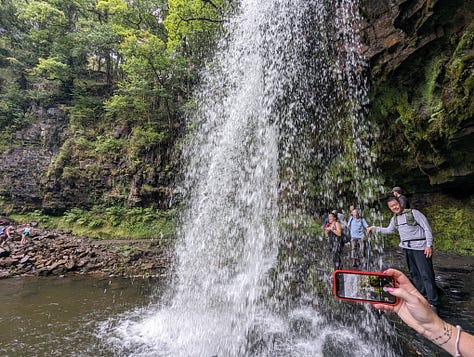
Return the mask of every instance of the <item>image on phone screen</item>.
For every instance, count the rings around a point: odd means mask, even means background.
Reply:
[[[396,297],[387,292],[384,288],[389,287],[395,287],[395,282],[393,277],[380,274],[359,273],[343,272],[335,272],[335,293],[338,298],[374,302],[378,302],[390,304],[396,304],[397,300]]]

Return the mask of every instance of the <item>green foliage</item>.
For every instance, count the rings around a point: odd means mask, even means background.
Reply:
[[[102,154],[120,154],[125,147],[126,147],[126,143],[124,140],[112,138],[105,138],[101,136],[97,137],[95,152]]]
[[[438,206],[429,207],[428,213],[431,219],[431,225],[436,237],[436,247],[440,250],[472,255],[474,251],[474,242],[472,238],[472,232],[474,232],[474,213],[472,209],[460,208],[446,208]]]
[[[130,149],[131,151],[135,150],[135,152],[145,151],[149,151],[154,145],[159,145],[165,136],[164,132],[158,132],[151,128],[136,127],[133,131],[130,141]]]
[[[150,208],[140,208],[128,209],[118,206],[103,208],[97,206],[90,210],[85,210],[78,208],[69,209],[62,217],[53,217],[45,215],[38,211],[21,215],[15,214],[10,217],[19,222],[37,222],[41,228],[58,229],[65,231],[69,231],[73,234],[81,236],[95,237],[101,239],[164,239],[174,238],[176,229],[176,211],[172,210],[164,211],[157,211]]]
[[[51,0],[45,1],[5,0],[0,3],[0,19],[4,30],[0,34],[0,127],[4,133],[14,133],[36,118],[35,113],[50,108],[64,110],[67,120],[66,139],[48,172],[46,181],[60,184],[62,192],[45,192],[46,196],[53,202],[77,191],[83,189],[81,205],[129,203],[131,178],[136,178],[138,193],[149,197],[148,205],[155,205],[153,199],[157,194],[157,187],[166,186],[168,182],[156,182],[157,178],[167,181],[173,166],[171,149],[182,130],[182,109],[191,94],[191,90],[204,59],[210,54],[228,2],[223,0],[211,1],[176,1],[156,0],[127,1],[123,0]],[[6,150],[21,142],[6,142],[1,147]],[[175,47],[170,36],[181,41]],[[174,20],[166,20],[170,12]]]
[[[474,199],[470,198],[459,200],[451,199],[445,196],[431,195],[430,204],[424,210],[429,221],[435,237],[435,248],[443,251],[452,252],[469,255],[474,255],[474,240],[471,238],[474,231]]]
[[[35,211],[19,214],[15,213],[10,215],[10,216],[15,222],[19,222],[20,224],[24,224],[33,222],[37,222],[39,227],[47,229],[53,229],[57,227],[60,221],[60,217],[46,215],[40,210],[35,210]]]
[[[102,108],[103,102],[101,98],[89,96],[83,96],[76,94],[75,97],[75,105],[69,109],[70,125],[71,129],[75,131],[79,130],[84,131],[91,130],[95,133],[97,124],[100,120],[104,112]]]
[[[68,79],[70,75],[68,66],[56,58],[50,58],[46,59],[42,58],[38,58],[39,62],[37,66],[32,70],[33,74],[39,75],[51,80],[57,80],[64,81]]]
[[[229,2],[222,0],[209,1],[195,0],[168,0],[169,16],[165,19],[165,23],[168,34],[168,45],[171,50],[178,49],[178,52],[185,51],[189,51],[193,52],[200,51],[204,47],[212,46],[212,42],[217,30],[219,30],[222,19],[225,13],[228,9]]]
[[[56,26],[62,26],[66,24],[67,20],[64,13],[59,9],[52,4],[45,1],[29,1],[24,3],[24,6],[19,7],[19,13],[18,15],[20,19],[30,23],[30,24],[36,28],[41,29],[47,28],[49,26],[55,27]]]
[[[11,129],[23,124],[27,118],[27,112],[28,103],[19,87],[18,83],[7,83],[4,88],[0,92],[0,128],[3,132],[8,127],[14,127]]]
[[[294,233],[302,235],[307,235],[313,237],[320,236],[324,234],[322,227],[322,220],[320,221],[314,217],[300,212],[293,211],[291,212],[287,212],[287,216],[281,216],[279,219],[279,225],[283,232]]]

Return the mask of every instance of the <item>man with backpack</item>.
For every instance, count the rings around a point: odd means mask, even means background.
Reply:
[[[431,228],[426,217],[419,211],[415,209],[403,209],[396,197],[390,197],[387,202],[389,208],[394,214],[387,228],[372,226],[368,228],[369,233],[372,230],[378,233],[386,234],[390,234],[397,230],[400,237],[400,247],[402,248],[413,283],[418,290],[426,297],[434,311],[437,312],[438,298],[438,293],[435,281],[435,276],[432,262],[433,244],[433,237]]]
[[[352,266],[357,267],[360,263],[360,261],[364,258],[365,252],[365,243],[364,239],[365,235],[365,231],[368,227],[368,224],[364,218],[360,217],[359,213],[357,209],[353,209],[351,212],[351,216],[348,221],[347,225],[350,232],[351,241],[351,252]]]

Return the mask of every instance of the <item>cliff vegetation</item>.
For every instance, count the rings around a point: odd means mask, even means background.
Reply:
[[[0,180],[0,213],[25,221],[39,221],[81,234],[102,237],[148,237],[173,235],[180,192],[176,185],[180,177],[180,146],[185,145],[186,115],[193,107],[193,90],[199,79],[199,71],[214,52],[217,38],[222,35],[222,20],[237,7],[237,2],[229,0],[144,0],[137,2],[118,0],[35,1],[19,0],[4,0],[0,4],[0,150],[2,165]],[[472,254],[470,225],[461,228],[459,220],[472,223],[473,161],[474,23],[472,2],[457,0],[397,0],[389,2],[360,0],[363,51],[368,61],[367,74],[371,82],[368,117],[377,127],[375,146],[383,187],[386,191],[395,185],[402,185],[422,210],[426,211],[440,237],[447,237],[441,247]],[[426,192],[434,199],[444,197],[441,204],[425,199]],[[344,185],[353,179],[347,175]],[[448,216],[456,217],[456,221],[447,220]]]

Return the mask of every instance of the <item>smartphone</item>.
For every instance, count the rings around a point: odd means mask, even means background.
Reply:
[[[375,302],[390,305],[398,305],[398,298],[385,291],[385,287],[397,287],[394,276],[387,276],[382,273],[361,271],[341,270],[336,270],[333,275],[334,287],[334,294],[338,299],[350,301],[363,302]]]

